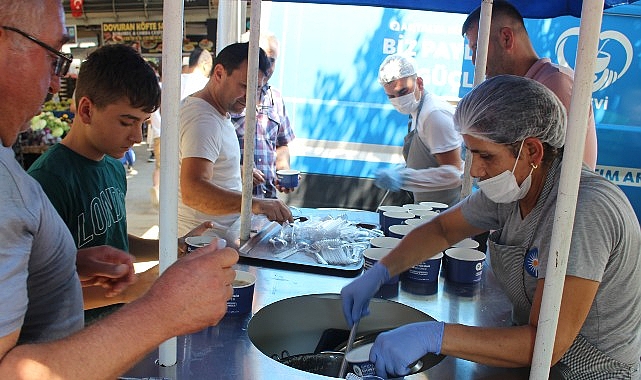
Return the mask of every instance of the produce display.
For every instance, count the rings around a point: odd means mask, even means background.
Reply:
[[[23,133],[20,137],[20,146],[33,146],[52,145],[60,141],[66,134],[69,131],[74,114],[69,111],[70,99],[58,102],[54,101],[48,101],[44,103],[40,114],[31,119],[30,124],[30,129]]]
[[[52,111],[61,112],[69,112],[70,106],[72,100],[70,97],[69,99],[58,101],[51,100],[47,101],[43,104],[42,111],[45,112],[49,111],[54,112]]]

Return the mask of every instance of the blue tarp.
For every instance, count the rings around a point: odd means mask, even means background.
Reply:
[[[469,13],[480,5],[481,0],[364,0],[272,0],[275,1],[281,1],[305,3],[351,5],[373,6],[402,9],[408,9],[437,11],[455,13]],[[511,1],[525,18],[551,18],[566,15],[580,17],[581,11],[582,1],[577,0],[557,1],[516,0]],[[612,0],[605,0],[605,9],[624,4],[632,3],[636,1]],[[639,8],[633,7],[637,12]]]

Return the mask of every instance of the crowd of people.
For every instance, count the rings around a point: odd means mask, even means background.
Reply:
[[[276,195],[293,191],[280,185],[274,171],[290,168],[288,144],[295,138],[280,91],[268,85],[278,57],[278,42],[272,34],[260,35],[258,88],[247,88],[249,44],[243,41],[225,46],[215,57],[203,50],[193,53],[183,79],[180,119],[178,211],[179,247],[184,247],[184,236],[214,234],[213,243],[184,256],[159,276],[157,267],[136,276],[133,261],[158,259],[158,241],[138,238],[127,232],[125,167],[118,161],[142,138],[142,124],[159,117],[161,86],[158,73],[131,46],[109,44],[92,51],[80,69],[74,98],[76,113],[71,130],[62,142],[49,149],[25,172],[16,161],[11,147],[49,93],[56,93],[72,59],[59,51],[66,41],[63,6],[59,0],[0,0],[0,109],[6,117],[0,126],[3,214],[0,283],[0,379],[116,378],[166,339],[217,324],[225,314],[239,253],[226,246],[241,209],[241,168],[247,95],[257,97],[256,153],[254,157],[252,213],[280,223],[293,221],[291,210]],[[350,327],[369,313],[369,301],[385,281],[467,237],[489,232],[488,249],[493,272],[512,303],[514,327],[469,326],[438,321],[409,324],[378,335],[369,357],[379,376],[402,376],[425,353],[444,354],[492,366],[525,367],[531,365],[547,265],[563,155],[572,73],[535,54],[518,10],[504,0],[494,0],[486,80],[461,99],[456,109],[430,95],[411,58],[393,54],[382,61],[377,78],[396,111],[410,116],[403,150],[406,167],[377,172],[376,185],[391,191],[410,190],[415,200],[441,201],[452,207],[409,233],[393,251],[342,289],[343,311]],[[552,363],[567,379],[640,379],[641,337],[641,227],[627,198],[619,188],[593,171],[597,159],[594,120],[590,118],[576,211]],[[479,190],[460,200],[463,142],[471,154],[471,176],[478,179]],[[480,11],[476,9],[464,23],[463,34],[475,52]],[[100,318],[82,312],[100,310]],[[160,146],[159,131],[153,144]]]

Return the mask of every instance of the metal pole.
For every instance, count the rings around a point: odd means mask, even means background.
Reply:
[[[162,62],[163,72],[162,111],[161,128],[162,132],[161,145],[162,154],[160,158],[161,162],[159,222],[159,266],[160,274],[177,260],[177,215],[178,205],[176,188],[178,188],[178,155],[179,129],[175,126],[179,125],[180,76],[182,64],[182,48],[184,5],[182,1],[176,1],[164,0],[163,13],[164,25]],[[177,338],[171,338],[159,346],[159,364],[163,366],[171,366],[176,364],[177,346]]]
[[[478,32],[477,47],[475,64],[474,83],[475,88],[479,84],[484,81],[487,61],[487,53],[489,41],[493,0],[483,0],[481,4],[481,12],[479,21]],[[472,189],[472,179],[470,174],[472,162],[472,153],[466,148],[463,182],[461,192],[461,199],[469,195]]]
[[[241,208],[241,216],[240,239],[241,245],[249,239],[251,227],[251,214],[253,182],[252,174],[254,165],[254,155],[256,128],[256,108],[258,81],[258,60],[261,10],[261,1],[253,1],[251,7],[249,49],[247,83],[245,126],[243,160],[243,194]]]
[[[597,53],[604,4],[604,0],[587,0],[583,2],[573,90],[568,118],[568,125],[565,142],[563,163],[561,174],[545,282],[530,375],[530,379],[547,379],[551,363],[567,264],[571,235],[567,232],[573,230],[582,161],[585,142],[589,109],[587,105],[591,102],[593,77]]]
[[[238,42],[241,32],[240,24],[241,13],[241,2],[238,0],[227,0],[218,2],[218,7],[216,53],[217,54],[225,47],[232,43]],[[244,18],[242,22],[244,25]]]

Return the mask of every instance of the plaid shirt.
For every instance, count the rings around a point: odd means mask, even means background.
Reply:
[[[254,166],[265,174],[266,182],[262,185],[254,187],[253,194],[258,197],[267,198],[276,198],[277,190],[274,184],[276,177],[276,148],[286,145],[293,140],[295,136],[286,112],[282,96],[279,91],[266,85],[262,90],[260,103],[258,107],[254,159]],[[245,122],[245,112],[237,115],[231,115],[239,141],[241,150],[241,165],[244,148]]]

